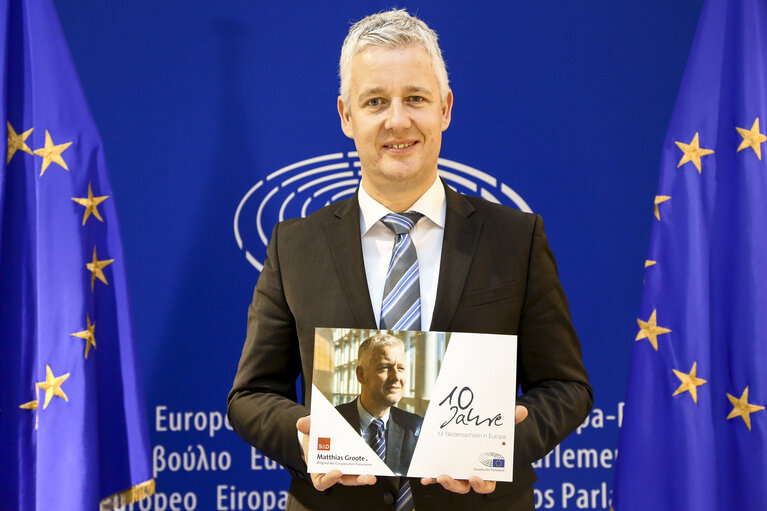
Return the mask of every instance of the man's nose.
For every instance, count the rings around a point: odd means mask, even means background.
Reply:
[[[388,111],[388,115],[386,119],[385,128],[394,132],[402,131],[410,127],[411,123],[408,111],[404,102],[401,98],[394,98]]]

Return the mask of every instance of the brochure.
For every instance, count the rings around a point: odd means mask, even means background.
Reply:
[[[346,474],[369,474],[385,476],[434,477],[445,474],[460,480],[475,476],[487,480],[512,481],[516,379],[516,336],[495,334],[317,328],[315,337],[314,370],[312,385],[311,422],[308,468],[311,473],[324,473],[337,469]]]

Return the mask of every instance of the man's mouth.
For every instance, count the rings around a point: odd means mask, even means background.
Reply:
[[[394,149],[404,149],[412,146],[416,144],[415,140],[412,142],[408,142],[396,144],[388,144],[383,147]]]

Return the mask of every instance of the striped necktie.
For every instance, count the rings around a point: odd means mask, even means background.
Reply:
[[[386,454],[386,445],[384,431],[384,424],[382,420],[373,418],[369,426],[369,436],[368,440],[370,446],[382,460],[385,460]]]
[[[410,212],[402,214],[390,213],[381,219],[382,223],[395,233],[395,242],[385,281],[379,328],[387,330],[417,330],[421,328],[420,319],[421,307],[418,263],[416,249],[409,232],[423,215],[419,213]]]
[[[368,428],[369,433],[368,438],[368,442],[371,447],[381,459],[385,461],[386,455],[386,443],[384,425],[383,420],[374,418],[371,422]],[[395,511],[414,511],[414,505],[409,483],[406,478],[398,490],[397,501]]]
[[[391,213],[380,220],[395,233],[395,241],[385,283],[380,320],[380,328],[391,330],[419,330],[421,326],[421,307],[418,263],[416,249],[409,232],[423,215],[415,212],[401,214]],[[397,495],[396,511],[414,511],[414,504],[409,481],[404,478]]]

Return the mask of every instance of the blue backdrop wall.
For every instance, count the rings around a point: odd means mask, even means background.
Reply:
[[[124,244],[153,444],[158,496],[132,509],[276,509],[284,506],[288,474],[243,443],[224,423],[225,402],[245,335],[246,312],[264,252],[259,225],[267,236],[275,219],[312,211],[351,186],[337,184],[355,178],[353,143],[342,135],[336,111],[338,53],[350,22],[393,5],[380,1],[294,2],[207,1],[163,2],[93,2],[58,0],[56,4],[73,56],[105,145]],[[543,2],[490,2],[418,1],[396,4],[416,13],[439,32],[455,98],[452,123],[443,139],[442,157],[482,171],[486,177],[444,164],[456,187],[474,193],[488,192],[510,205],[508,186],[544,217],[595,392],[595,408],[586,424],[541,463],[536,499],[540,509],[608,509],[630,348],[634,338],[661,146],[698,19],[702,0],[631,2],[562,0]],[[303,165],[267,180],[282,167],[323,155],[334,155],[324,162]],[[334,164],[340,167],[287,183],[297,172]]]

